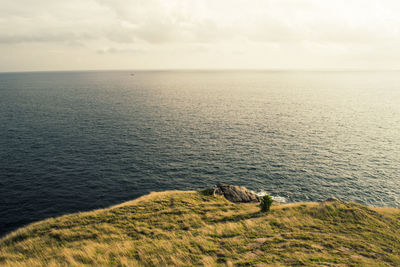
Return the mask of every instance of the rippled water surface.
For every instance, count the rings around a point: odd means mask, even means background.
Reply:
[[[400,72],[190,72],[135,72],[134,77],[125,72],[0,73],[0,235],[33,221],[62,214],[104,207],[132,199],[149,192],[173,189],[194,189],[210,186],[220,181],[245,186],[256,191],[264,191],[288,201],[318,201],[333,195],[344,200],[380,206],[400,207]]]

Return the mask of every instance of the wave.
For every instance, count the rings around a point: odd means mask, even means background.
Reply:
[[[261,197],[266,195],[270,195],[274,201],[281,203],[287,203],[287,199],[285,197],[279,196],[275,196],[268,194],[269,193],[264,190],[262,190],[257,192],[255,191],[251,191],[254,193],[258,196]]]

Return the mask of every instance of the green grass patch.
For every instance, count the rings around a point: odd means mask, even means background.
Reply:
[[[170,191],[150,194],[139,199],[106,209],[68,215],[39,222],[18,230],[0,240],[0,266],[142,266],[182,266],[193,265],[216,266],[242,266],[267,265],[290,266],[300,265],[323,266],[400,266],[400,211],[396,209],[372,208],[354,203],[331,202],[325,203],[279,204],[274,203],[268,213],[261,212],[258,204],[234,204],[221,197],[214,197],[209,191],[195,192]]]

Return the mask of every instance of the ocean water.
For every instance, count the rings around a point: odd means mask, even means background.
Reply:
[[[342,72],[194,71],[134,72],[121,71],[107,72],[94,72],[2,73],[0,77],[0,235],[37,220],[69,213],[105,207],[135,198],[153,191],[176,189],[186,190],[209,187],[219,182],[243,185],[257,192],[266,192],[284,202],[319,201],[334,196],[344,200],[379,206],[400,207],[400,72]]]

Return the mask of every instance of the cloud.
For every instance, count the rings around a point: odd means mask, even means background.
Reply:
[[[0,29],[0,41],[5,42],[37,41],[42,42],[74,38],[85,39],[89,36],[99,39],[106,39],[112,42],[131,43],[139,42],[158,43],[190,42],[199,43],[246,40],[256,42],[297,42],[301,41],[346,42],[366,42],[391,38],[399,38],[399,19],[391,7],[400,11],[399,5],[392,1],[374,1],[344,0],[332,1],[304,0],[292,1],[285,0],[251,1],[233,0],[229,1],[191,0],[132,0],[60,1],[46,1],[39,4],[25,1],[6,1],[1,13],[4,24]]]
[[[25,43],[34,42],[38,43],[47,42],[65,42],[70,44],[73,43],[78,43],[87,40],[94,39],[90,34],[83,33],[85,34],[77,34],[70,32],[65,32],[61,34],[53,33],[49,33],[36,34],[28,35],[30,34],[18,35],[4,35],[0,36],[0,43],[6,44],[7,43],[13,44],[20,43]]]
[[[105,48],[97,50],[97,53],[100,54],[117,54],[121,53],[126,54],[124,53],[129,54],[142,53],[142,54],[147,52],[146,50],[140,49],[133,49],[127,48],[123,49],[119,48],[109,47],[110,48]]]
[[[302,60],[302,55],[308,55],[311,61],[322,62],[321,58],[343,58],[343,64],[348,64],[350,59],[355,59],[351,54],[377,61],[387,58],[387,53],[377,52],[390,46],[390,55],[397,58],[400,53],[400,49],[395,48],[400,42],[400,2],[396,0],[340,0],[332,1],[310,0],[170,0],[74,0],[67,1],[53,0],[33,1],[29,0],[0,0],[0,49],[16,50],[19,46],[42,45],[43,51],[57,49],[73,54],[78,51],[72,47],[77,44],[87,48],[87,54],[117,56],[121,54],[133,56],[144,54],[149,58],[154,57],[149,62],[160,60],[172,51],[178,51],[187,58],[193,56],[193,60],[204,61],[196,57],[198,47],[212,54],[219,55],[221,50],[232,56],[231,62],[237,57],[245,59],[247,65],[256,57],[272,57],[266,49],[280,55],[283,62],[289,62],[288,55],[293,55],[291,61]],[[224,62],[230,60],[224,57]]]

